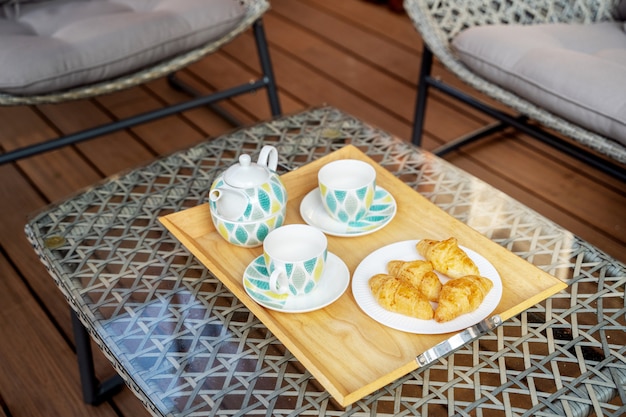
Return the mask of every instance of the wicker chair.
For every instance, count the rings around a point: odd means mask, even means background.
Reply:
[[[589,23],[615,21],[618,15],[618,7],[624,8],[626,1],[612,0],[472,0],[465,1],[447,0],[404,0],[404,6],[425,44],[418,85],[418,91],[412,140],[416,145],[421,143],[428,89],[433,87],[482,111],[494,118],[498,122],[444,145],[434,152],[440,155],[511,126],[533,137],[537,138],[622,180],[626,180],[626,147],[623,142],[596,132],[543,107],[531,101],[533,97],[523,97],[478,74],[463,63],[453,44],[456,37],[468,28],[490,25],[526,25],[546,23]],[[481,101],[431,76],[433,56],[440,60],[443,65],[468,85],[516,111],[520,115],[513,115],[497,110]],[[558,133],[556,135],[537,127],[537,123],[528,123],[529,118]],[[563,140],[562,134],[572,140]],[[593,89],[593,84],[585,88]]]
[[[165,76],[172,86],[194,95],[190,100],[114,122],[0,154],[0,164],[6,163],[99,136],[201,106],[214,106],[219,100],[266,88],[272,115],[280,115],[281,111],[261,17],[270,8],[267,0],[221,0],[208,3],[186,1],[186,16],[179,16],[176,0],[125,0],[118,2],[103,0],[0,0],[0,106],[34,105],[89,98],[136,86]],[[31,47],[37,41],[54,42],[53,46],[67,42],[65,38],[60,41],[48,32],[68,30],[62,25],[83,24],[83,28],[88,26],[95,22],[111,37],[112,27],[117,42],[121,43],[119,34],[127,30],[137,35],[137,25],[143,24],[153,44],[137,46],[134,56],[120,51],[120,57],[109,58],[108,65],[125,59],[131,69],[108,68],[86,81],[78,81],[65,74],[54,74],[61,88],[50,82],[47,74],[34,74],[41,78],[14,88],[6,88],[26,64],[7,66],[12,60],[6,56],[16,50],[23,51],[18,42],[28,42]],[[260,79],[208,95],[200,95],[175,78],[175,72],[215,51],[245,31],[252,26],[263,74]],[[92,68],[72,69],[74,56],[60,59],[55,65],[66,65],[68,73],[94,72]],[[198,13],[197,9],[220,7],[220,11],[211,10],[207,13]],[[54,28],[48,28],[51,16],[60,20]],[[99,47],[116,49],[107,40],[99,43]],[[33,61],[42,55],[32,54]],[[236,123],[225,111],[224,116]],[[126,23],[121,16],[130,17]],[[214,17],[220,13],[229,16]],[[163,25],[155,30],[155,24]],[[158,44],[153,40],[159,37]],[[105,13],[98,15],[105,8]],[[88,41],[94,43],[92,37]]]

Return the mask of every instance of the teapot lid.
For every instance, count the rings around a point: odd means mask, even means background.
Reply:
[[[234,165],[227,169],[224,175],[224,181],[229,185],[236,188],[254,188],[268,181],[270,172],[266,166],[253,163],[252,164],[250,155],[244,154],[239,157],[239,164]]]

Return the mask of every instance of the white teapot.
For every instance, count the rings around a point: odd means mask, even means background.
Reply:
[[[267,145],[262,148],[257,163],[252,162],[250,156],[246,154],[240,156],[239,163],[232,166],[214,180],[209,193],[209,203],[212,220],[218,232],[224,239],[233,244],[245,247],[253,247],[261,245],[264,239],[269,232],[284,223],[286,213],[287,197],[286,189],[280,178],[276,173],[278,153],[275,147]]]

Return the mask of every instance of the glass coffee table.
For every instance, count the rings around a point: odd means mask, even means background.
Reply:
[[[624,301],[626,266],[504,194],[450,164],[332,107],[322,107],[241,129],[109,179],[34,216],[25,227],[27,235],[74,312],[78,353],[86,400],[97,404],[123,380],[154,416],[272,415],[334,416],[461,415],[495,416],[542,415],[623,415],[626,397],[626,309]],[[466,342],[453,352],[437,355],[426,364],[342,408],[298,359],[228,288],[164,227],[159,218],[205,203],[213,179],[243,153],[255,154],[267,143],[279,149],[279,172],[290,172],[351,144],[440,208],[497,244],[569,285],[565,289]],[[98,385],[90,363],[89,334],[112,363],[120,377]]]

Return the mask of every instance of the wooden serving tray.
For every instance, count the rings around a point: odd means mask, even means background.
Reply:
[[[334,303],[320,310],[297,314],[282,313],[264,308],[247,295],[243,286],[243,273],[250,262],[262,253],[262,248],[241,248],[227,243],[216,231],[211,221],[208,203],[162,217],[161,222],[265,324],[328,391],[340,405],[345,407],[400,377],[418,368],[417,356],[458,333],[427,335],[410,334],[392,329],[378,323],[360,310],[350,288]],[[423,238],[444,239],[454,235],[461,245],[478,252],[495,266],[503,282],[503,296],[493,315],[498,314],[502,320],[508,319],[565,288],[566,284],[517,256],[446,213],[405,184],[350,144],[342,149],[282,176],[288,195],[286,223],[304,223],[299,213],[300,202],[308,192],[317,187],[317,172],[324,164],[337,159],[360,159],[371,163],[377,170],[377,184],[391,192],[397,202],[398,210],[396,216],[387,226],[372,234],[358,237],[340,237],[328,236],[329,251],[341,257],[352,274],[360,262],[373,251],[394,242]]]

